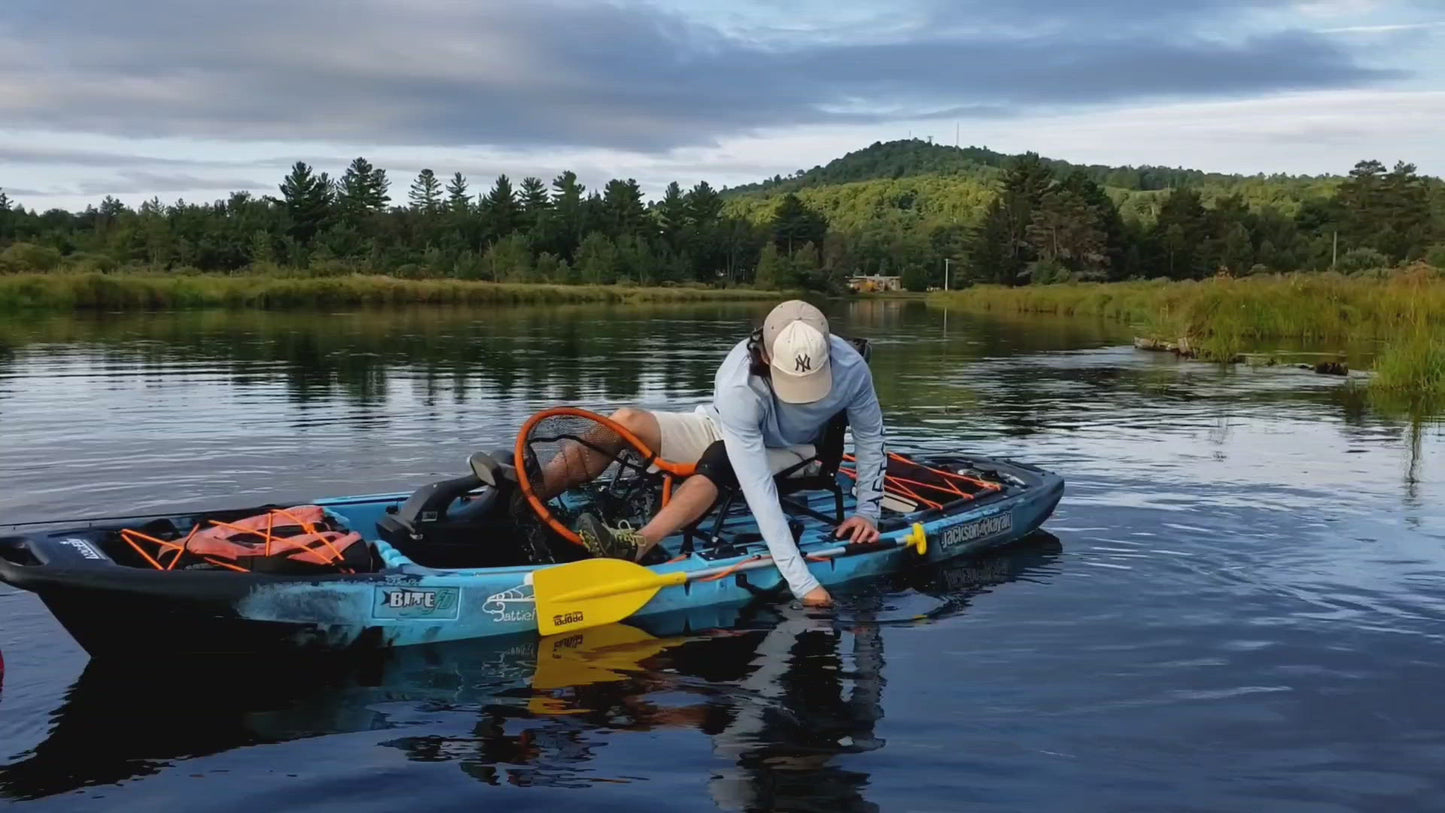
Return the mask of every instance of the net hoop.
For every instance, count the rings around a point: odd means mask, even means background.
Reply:
[[[663,460],[630,430],[611,418],[588,410],[572,407],[554,407],[537,412],[526,421],[518,432],[514,450],[519,490],[531,508],[550,529],[568,542],[580,546],[585,546],[580,537],[555,517],[542,500],[537,497],[529,466],[526,463],[532,432],[543,422],[551,418],[570,417],[584,419],[615,433],[642,458],[643,467],[655,467],[663,477],[663,505],[669,500],[676,480],[685,478],[694,474],[694,466],[678,464]]]

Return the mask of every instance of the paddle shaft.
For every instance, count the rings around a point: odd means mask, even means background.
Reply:
[[[905,539],[894,539],[881,542],[866,544],[851,543],[805,554],[809,558],[834,558],[888,550],[908,545],[909,541]],[[733,565],[721,566],[692,572],[687,574],[689,581],[719,574],[746,571],[768,566],[774,564],[770,555],[756,554],[756,559]]]
[[[566,593],[557,597],[557,601],[568,602],[583,601],[636,590],[659,589],[671,586],[677,586],[696,579],[763,568],[774,564],[770,555],[756,554],[754,559],[740,563],[694,571],[679,571],[620,582],[603,583],[595,586]],[[811,558],[832,558],[888,550],[904,546],[909,543],[901,538],[882,542],[866,544],[851,543],[808,554]]]

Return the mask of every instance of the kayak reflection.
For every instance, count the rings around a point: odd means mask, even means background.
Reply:
[[[874,728],[882,717],[886,627],[962,612],[972,595],[1017,578],[1048,577],[1058,541],[1045,534],[993,555],[843,596],[837,612],[821,615],[790,607],[754,607],[701,617],[677,617],[642,628],[617,624],[563,636],[401,649],[367,658],[224,668],[195,663],[134,668],[96,661],[88,666],[55,713],[47,739],[0,770],[0,797],[33,800],[86,787],[137,780],[169,769],[173,763],[243,747],[363,731],[384,731],[378,743],[421,761],[454,761],[464,773],[489,784],[568,786],[597,780],[579,775],[609,747],[625,747],[627,732],[672,729],[706,734],[715,759],[705,783],[715,802],[726,810],[766,807],[852,809],[865,806],[866,772],[841,766],[834,757],[883,748]],[[475,717],[461,732],[413,734],[441,711]],[[899,617],[894,605],[919,593],[936,601],[933,611]]]

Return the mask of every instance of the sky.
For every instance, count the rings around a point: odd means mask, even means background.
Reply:
[[[499,175],[552,177],[569,168],[594,190],[611,177],[635,178],[652,198],[670,181],[732,186],[818,165],[876,141],[915,137],[1090,163],[1181,166],[1219,172],[1315,174],[1347,172],[1357,160],[1410,161],[1429,174],[1445,176],[1445,0],[768,0],[613,2],[465,0],[3,0],[0,4],[0,189],[27,208],[83,208],[111,195],[133,205],[150,198],[211,202],[237,190],[276,195],[281,178],[296,160],[337,177],[356,155],[388,170],[397,203],[423,166],[443,176],[462,171],[480,193]]]

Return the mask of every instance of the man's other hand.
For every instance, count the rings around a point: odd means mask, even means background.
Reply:
[[[813,607],[826,607],[832,605],[832,598],[825,588],[821,586],[816,587],[803,596],[801,601],[804,606]]]
[[[843,522],[837,529],[834,535],[840,538],[849,537],[851,543],[868,544],[876,542],[880,535],[874,523],[866,517],[856,515]]]

